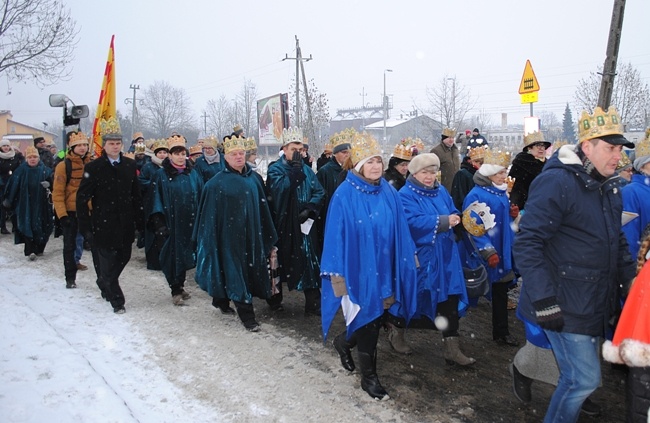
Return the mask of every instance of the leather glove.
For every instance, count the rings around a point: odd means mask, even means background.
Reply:
[[[544,329],[559,332],[561,331],[564,325],[564,321],[562,312],[557,302],[556,297],[550,297],[545,299],[533,302],[536,314],[537,324]]]
[[[487,261],[490,268],[496,268],[498,265],[500,261],[499,256],[495,253],[488,257]]]
[[[331,276],[331,281],[332,287],[335,297],[339,298],[340,297],[347,295],[347,287],[345,282],[345,278],[341,276]]]
[[[166,238],[167,237],[171,234],[170,233],[169,229],[165,226],[161,226],[156,230],[155,235],[158,236]]]
[[[68,216],[64,216],[59,219],[59,223],[62,228],[69,228],[71,225],[71,220]]]
[[[295,167],[302,168],[302,166],[303,162],[301,153],[298,151],[294,151],[293,155],[291,159],[291,163],[292,167]]]
[[[299,213],[298,217],[299,221],[301,224],[305,222],[310,216],[310,210],[306,209],[305,209]]]
[[[515,219],[519,216],[519,212],[520,212],[519,208],[516,204],[512,204],[510,207],[510,214],[509,212],[511,218]]]

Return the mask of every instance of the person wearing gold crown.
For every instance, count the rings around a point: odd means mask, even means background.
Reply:
[[[455,141],[456,130],[451,128],[446,128],[442,131],[441,138],[441,142],[429,152],[436,154],[440,160],[440,166],[441,178],[440,182],[448,192],[451,192],[453,180],[460,167],[460,153]]]
[[[119,283],[119,276],[130,259],[136,229],[141,232],[144,228],[142,212],[142,202],[135,161],[123,155],[122,150],[123,144],[120,126],[116,118],[100,120],[100,131],[103,142],[103,150],[101,156],[87,163],[84,169],[84,176],[77,191],[76,206],[79,229],[91,246],[94,267],[97,275],[97,283],[103,298],[110,302],[115,314],[125,313],[125,298]]]
[[[624,151],[621,156],[621,160],[619,160],[616,171],[620,178],[621,187],[625,187],[632,180],[632,176],[634,172],[633,165],[628,156]]]
[[[642,141],[637,144],[635,150],[635,159],[633,163],[634,172],[629,183],[622,190],[624,212],[634,213],[638,216],[624,225],[623,230],[627,239],[632,257],[636,257],[638,253],[642,232],[650,222],[650,128],[647,132],[648,136]]]
[[[635,274],[635,267],[624,235],[621,230],[623,206],[616,169],[623,147],[635,147],[623,135],[623,125],[614,107],[604,110],[597,106],[592,115],[584,111],[579,120],[579,141],[577,145],[564,145],[549,159],[542,172],[531,184],[526,208],[515,243],[515,258],[523,280],[517,312],[518,316],[526,322],[541,328],[553,351],[559,370],[559,379],[545,416],[544,422],[577,422],[583,402],[599,386],[601,374],[598,350],[604,331],[615,311],[621,284],[625,293]],[[516,370],[514,374],[514,390],[530,398],[530,378]]]
[[[0,141],[0,204],[4,197],[5,187],[14,171],[24,162],[24,157],[22,153],[14,149],[8,139],[2,138]],[[0,234],[7,235],[11,233],[7,228],[6,223],[9,217],[7,210],[0,206]],[[12,215],[11,218],[14,230],[15,231],[16,224],[15,215]]]
[[[32,261],[42,255],[53,229],[53,214],[51,205],[49,201],[50,188],[52,183],[52,169],[41,162],[39,152],[36,147],[29,146],[25,151],[25,161],[16,170],[9,179],[5,189],[5,193],[2,205],[6,210],[11,210],[15,213],[17,226],[14,236],[14,244],[24,243],[24,254]]]
[[[151,182],[152,207],[147,216],[147,222],[155,231],[154,243],[160,248],[159,260],[164,274],[171,291],[172,303],[176,306],[184,305],[191,296],[184,288],[187,270],[194,268],[196,264],[196,257],[192,242],[192,231],[188,229],[192,227],[196,218],[203,182],[201,175],[194,171],[191,163],[187,157],[187,151],[185,138],[171,135],[168,139],[169,156],[162,161],[162,168],[155,173]]]
[[[55,167],[52,194],[52,200],[55,212],[63,233],[63,257],[66,288],[76,288],[76,276],[79,266],[75,256],[77,247],[78,223],[76,212],[76,197],[79,186],[83,177],[84,167],[90,160],[89,149],[89,139],[81,132],[73,131],[68,134],[68,148],[65,159]]]
[[[467,209],[474,202],[485,203],[495,218],[495,226],[482,235],[478,236],[466,227],[476,246],[481,257],[487,264],[488,277],[491,283],[492,323],[492,338],[498,343],[516,347],[520,343],[509,331],[507,304],[508,300],[508,287],[515,278],[514,263],[512,256],[512,250],[514,239],[514,232],[511,226],[514,219],[511,214],[506,182],[507,168],[510,162],[510,153],[487,149],[484,162],[473,176],[475,185],[464,200],[463,210]],[[470,252],[466,257],[472,257]]]
[[[318,171],[326,164],[330,161],[333,155],[333,148],[331,143],[327,143],[326,145],[325,143],[324,149],[322,153],[317,160],[317,168],[316,170]]]
[[[529,188],[534,178],[541,173],[546,161],[546,150],[551,147],[551,143],[545,140],[542,132],[534,132],[524,136],[524,144],[523,151],[517,154],[514,159],[508,175],[515,180],[510,193],[510,199],[511,205],[516,206],[520,212],[523,211],[528,195]]]
[[[162,139],[154,140],[150,143],[153,154],[148,162],[143,167],[138,177],[141,188],[143,203],[143,208],[144,216],[149,216],[153,207],[153,192],[151,189],[151,182],[154,176],[162,166],[163,161],[168,157],[169,151],[167,139]],[[152,270],[162,270],[159,257],[161,245],[155,242],[155,229],[150,225],[145,225],[144,232],[144,245],[147,269]]]
[[[342,367],[351,372],[356,368],[351,349],[356,347],[361,376],[361,386],[371,397],[382,400],[388,398],[388,394],[379,381],[377,373],[377,343],[380,330],[389,312],[395,316],[404,318],[408,322],[415,312],[417,293],[415,246],[411,237],[399,194],[382,178],[383,166],[379,144],[369,134],[356,134],[352,142],[350,159],[354,166],[332,197],[328,214],[321,267],[322,285],[322,323],[323,335],[326,340],[332,322],[339,308],[343,309],[347,330],[337,335],[332,343],[340,356]]]
[[[203,146],[202,150],[203,154],[194,162],[194,170],[200,174],[204,183],[205,183],[224,168],[223,154],[217,150],[217,146],[218,140],[214,137],[208,137],[203,140]]]
[[[487,147],[479,147],[467,150],[467,155],[462,162],[459,170],[454,177],[452,183],[452,188],[450,192],[455,205],[458,210],[462,209],[464,199],[474,186],[475,185],[473,179],[474,175],[483,163]],[[459,225],[455,228],[462,229],[462,225]]]
[[[389,183],[391,185],[398,191],[404,186],[408,172],[408,166],[412,157],[420,152],[410,141],[406,139],[396,145],[383,176]]]
[[[268,168],[266,184],[271,201],[275,225],[278,235],[278,259],[281,282],[286,282],[289,289],[303,291],[305,298],[305,314],[310,315],[320,315],[320,247],[318,240],[317,229],[308,225],[316,219],[321,211],[324,198],[324,190],[310,167],[304,164],[301,152],[303,145],[302,129],[298,128],[284,129],[282,136],[282,156]],[[278,290],[268,302],[272,310],[283,310],[282,299],[282,286],[280,283]]]
[[[243,324],[248,331],[257,332],[260,328],[253,309],[253,297],[268,299],[272,293],[272,287],[267,266],[267,260],[277,240],[277,236],[264,188],[263,180],[245,160],[247,144],[243,138],[231,137],[224,142],[225,169],[205,183],[201,197],[193,237],[196,244],[197,264],[195,278],[200,287],[213,297],[213,305],[220,309],[223,314],[234,314],[229,304],[232,299]]]

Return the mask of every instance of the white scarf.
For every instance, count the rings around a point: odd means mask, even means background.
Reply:
[[[220,161],[220,155],[218,151],[215,154],[210,156],[204,153],[203,156],[208,164],[219,163]]]
[[[0,159],[13,159],[15,156],[16,151],[12,148],[9,152],[1,152],[0,150]]]

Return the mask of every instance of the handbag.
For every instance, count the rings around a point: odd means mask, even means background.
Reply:
[[[486,268],[482,263],[479,263],[477,267],[473,268],[463,267],[463,271],[467,293],[469,298],[478,298],[487,295],[490,289],[490,285]],[[474,242],[466,232],[465,235],[474,250],[470,252],[470,255],[475,257],[480,261],[480,256]]]

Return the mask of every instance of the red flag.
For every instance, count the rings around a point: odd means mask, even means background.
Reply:
[[[99,156],[102,152],[103,144],[100,133],[99,123],[101,119],[108,119],[112,117],[116,117],[115,71],[114,54],[114,34],[111,39],[108,56],[103,79],[96,115],[94,120],[92,136],[93,142],[93,149],[95,156]]]

